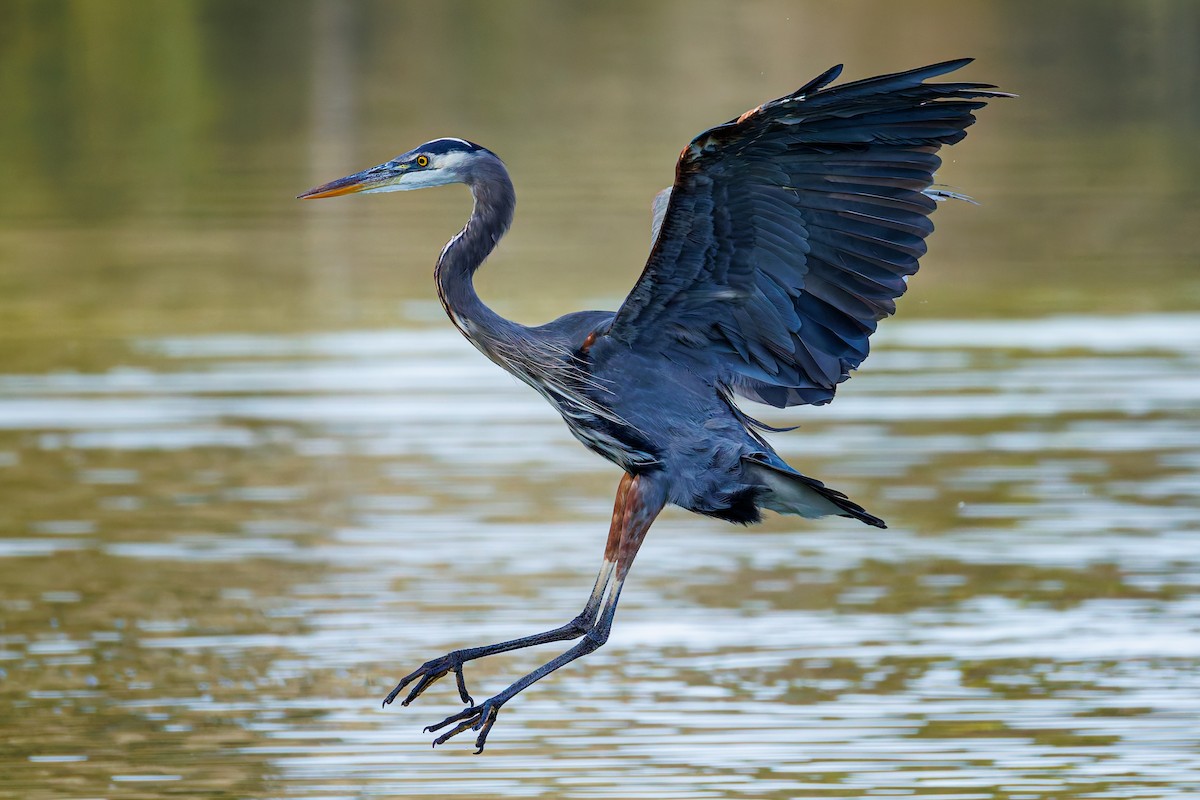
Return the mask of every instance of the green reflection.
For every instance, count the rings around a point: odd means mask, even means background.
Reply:
[[[98,792],[115,776],[166,776],[163,790],[182,789],[191,796],[248,797],[262,795],[268,770],[262,760],[235,755],[256,740],[250,724],[262,713],[245,704],[248,697],[266,700],[302,696],[305,688],[282,681],[273,666],[284,653],[271,648],[155,647],[155,639],[164,636],[221,636],[233,644],[243,635],[281,635],[301,630],[300,620],[266,614],[294,583],[314,575],[312,567],[259,559],[200,563],[110,557],[91,550],[44,558],[0,559],[0,649],[16,655],[0,661],[0,729],[6,731],[0,755],[8,766],[0,780],[0,793],[28,797],[29,786],[57,793]]]
[[[841,423],[818,417],[790,439],[800,451],[809,433],[836,444],[803,459],[813,472],[891,517],[933,557],[841,558],[842,528],[805,525],[800,540],[775,539],[805,523],[773,520],[761,536],[692,520],[651,537],[612,642],[592,663],[538,689],[487,762],[399,738],[440,714],[373,714],[386,683],[434,652],[364,655],[344,670],[319,661],[337,646],[292,640],[349,624],[451,648],[490,623],[498,634],[582,599],[594,560],[541,562],[576,535],[601,543],[615,477],[600,464],[560,471],[546,457],[453,435],[483,403],[461,413],[447,405],[437,456],[375,447],[420,425],[342,418],[318,426],[259,415],[162,423],[162,436],[201,431],[190,446],[79,442],[75,433],[120,434],[77,414],[45,428],[0,431],[0,610],[0,795],[33,799],[68,797],[492,796],[627,797],[632,789],[680,797],[860,797],[872,792],[993,797],[1194,796],[1194,734],[1170,726],[1197,694],[1187,606],[1197,591],[1184,538],[1195,499],[1191,414],[1169,411]],[[899,311],[903,317],[1020,318],[1071,312],[1193,311],[1200,302],[1197,151],[1200,5],[1189,2],[764,3],[676,2],[645,4],[8,0],[0,4],[0,400],[89,400],[84,392],[25,392],[22,375],[143,376],[107,398],[136,408],[215,397],[203,371],[278,367],[270,353],[183,363],[144,348],[144,337],[441,326],[430,275],[435,254],[467,215],[466,193],[358,199],[316,208],[295,202],[295,193],[439,135],[466,135],[498,150],[512,168],[521,200],[515,229],[481,274],[481,293],[502,312],[533,323],[579,307],[615,307],[640,270],[647,248],[650,198],[671,180],[674,155],[692,135],[843,61],[851,78],[961,55],[979,56],[967,77],[994,81],[1022,98],[990,107],[938,176],[982,202],[939,209],[930,254]],[[861,655],[906,641],[850,641],[836,657],[778,655],[769,641],[729,651],[719,639],[740,627],[714,625],[714,640],[675,644],[672,629],[793,611],[827,612],[848,627],[864,614],[952,617],[968,628],[994,621],[973,607],[992,597],[1052,614],[1095,607],[1172,632],[1178,659],[970,658]],[[1091,422],[1101,438],[1163,422],[1179,443],[1008,452],[1005,435],[1042,441]],[[363,395],[404,403],[402,379],[239,394],[245,400]],[[997,380],[954,395],[964,401],[1009,391],[1018,356],[999,341],[970,366]],[[1053,540],[1086,556],[1070,567],[1022,560],[1021,545]],[[471,679],[501,685],[536,657],[481,662]],[[1051,353],[1100,361],[1118,385],[1143,354]],[[963,555],[983,534],[1012,545],[992,562]],[[531,443],[574,448],[559,428],[527,421]],[[1126,565],[1105,549],[1130,531],[1148,546]],[[1131,525],[1132,511],[1179,511],[1162,524]],[[172,394],[156,382],[186,372],[198,383]],[[920,450],[938,436],[959,437],[968,447]],[[1169,379],[1195,372],[1187,354],[1168,365]],[[369,572],[405,542],[391,575]],[[157,783],[113,782],[129,774],[174,778]],[[244,445],[222,446],[214,430],[233,431]],[[966,693],[985,708],[948,711]],[[861,450],[838,437],[857,425]],[[767,561],[736,560],[761,546]]]
[[[1014,729],[996,720],[932,720],[924,724],[916,736],[923,738],[950,739],[983,738],[1031,738],[1035,743],[1058,747],[1083,747],[1111,745],[1120,740],[1119,736],[1090,735],[1080,734],[1064,729]]]
[[[1018,4],[943,4],[914,23],[911,9],[869,2],[874,25],[863,31],[857,4],[820,9],[820,37],[806,6],[768,2],[738,15],[763,60],[746,59],[743,37],[731,36],[720,4],[630,5],[584,11],[547,3],[325,4],[206,2],[12,2],[3,6],[0,88],[6,111],[0,130],[0,169],[13,191],[0,192],[0,313],[8,333],[0,362],[21,369],[81,363],[65,344],[96,351],[89,365],[117,355],[112,342],[126,336],[228,330],[288,330],[395,324],[401,301],[433,298],[429,274],[435,254],[465,216],[468,199],[458,191],[416,203],[374,197],[335,209],[304,209],[291,198],[316,180],[382,159],[434,135],[462,134],[485,140],[510,161],[522,200],[516,229],[481,277],[484,293],[502,309],[532,322],[587,304],[613,306],[632,283],[645,256],[648,198],[671,179],[673,154],[699,128],[792,87],[827,62],[846,61],[853,76],[968,51],[982,56],[972,75],[993,79],[1023,95],[1021,100],[997,105],[943,171],[945,179],[978,197],[983,207],[944,207],[928,261],[902,314],[970,316],[1194,308],[1200,296],[1194,228],[1197,102],[1186,81],[1197,65],[1178,32],[1196,28],[1200,9],[1187,2]],[[903,51],[889,45],[892,30],[913,31]],[[1070,19],[1070,46],[1057,35]]]
[[[1130,584],[1116,564],[1096,563],[1076,569],[1038,566],[1026,563],[971,563],[947,559],[896,562],[867,559],[855,567],[828,574],[798,571],[794,565],[768,569],[744,567],[703,576],[708,581],[692,588],[688,595],[697,602],[717,607],[766,606],[773,608],[815,610],[834,609],[848,613],[910,613],[921,609],[949,607],[982,597],[1005,597],[1027,604],[1066,609],[1088,601],[1109,599],[1169,601],[1189,593],[1184,589],[1168,585],[1151,588]]]

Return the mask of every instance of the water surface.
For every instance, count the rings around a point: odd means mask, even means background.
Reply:
[[[0,90],[6,98],[0,165],[22,193],[0,195],[0,797],[22,798],[826,798],[908,796],[970,800],[1197,797],[1200,786],[1200,290],[1192,38],[1199,16],[1190,3],[933,4],[923,11],[865,1],[857,4],[655,5],[581,10],[555,4],[117,4],[9,3],[0,10]],[[647,246],[649,197],[670,181],[673,155],[694,134],[845,59],[850,78],[966,53],[982,57],[966,77],[999,82],[1023,99],[988,110],[939,175],[983,202],[940,208],[930,255],[863,368],[828,407],[760,414],[800,430],[772,437],[783,455],[888,520],[890,529],[780,517],[748,530],[670,510],[657,522],[632,572],[610,642],[506,706],[481,758],[462,740],[431,751],[423,728],[460,708],[452,685],[438,685],[409,709],[378,707],[398,677],[443,651],[555,627],[579,611],[598,566],[618,474],[577,444],[542,399],[483,359],[442,319],[429,278],[432,259],[468,209],[460,191],[299,204],[290,198],[311,185],[382,160],[434,135],[466,135],[502,153],[522,199],[515,230],[481,275],[481,293],[505,313],[531,323],[579,307],[614,307],[637,274]],[[482,699],[556,653],[547,647],[472,663],[466,676]]]

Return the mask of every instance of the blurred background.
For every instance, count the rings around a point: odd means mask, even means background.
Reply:
[[[706,2],[73,2],[0,0],[0,797],[22,798],[721,797],[1192,798],[1200,791],[1200,147],[1200,5],[1190,2]],[[965,55],[979,60],[959,74],[1021,95],[987,107],[937,177],[980,201],[940,206],[929,255],[868,360],[831,406],[762,414],[802,429],[773,437],[782,454],[890,521],[890,530],[780,517],[749,531],[669,510],[655,527],[632,575],[610,644],[506,706],[482,758],[460,741],[431,752],[421,728],[459,708],[453,687],[439,685],[408,710],[378,706],[398,677],[443,651],[556,626],[579,611],[599,561],[617,473],[578,445],[543,401],[483,359],[448,325],[433,295],[432,264],[471,206],[465,190],[297,203],[295,194],[440,136],[463,136],[499,152],[512,171],[519,199],[515,228],[479,276],[480,294],[501,313],[532,324],[578,308],[615,308],[640,271],[649,245],[649,205],[689,138],[844,61],[850,80]],[[526,651],[472,664],[466,677],[480,699],[554,653]]]

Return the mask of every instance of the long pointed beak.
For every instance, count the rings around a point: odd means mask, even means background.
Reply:
[[[320,185],[299,195],[297,199],[316,199],[339,196],[378,188],[393,183],[403,175],[403,171],[387,165],[381,165]]]

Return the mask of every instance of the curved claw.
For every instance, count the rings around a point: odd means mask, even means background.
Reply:
[[[432,744],[433,748],[443,744],[451,738],[469,729],[479,732],[475,742],[475,755],[483,752],[487,737],[495,723],[502,703],[497,703],[493,697],[478,706],[472,706],[448,717],[442,721],[426,727],[424,732],[434,732],[453,723],[459,722],[453,729],[437,737]]]
[[[415,680],[419,679],[402,702],[401,706],[407,706],[420,696],[427,688],[451,671],[455,674],[457,688],[462,702],[473,705],[473,701],[467,689],[463,672],[463,660],[458,653],[450,653],[442,657],[430,660],[402,679],[383,701],[383,706],[390,705],[405,688]]]

